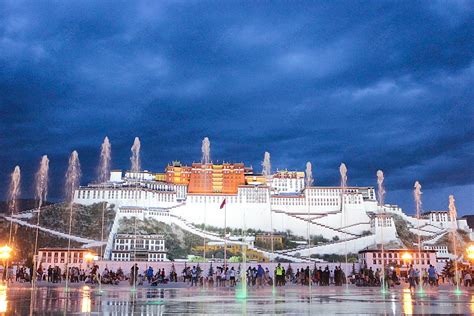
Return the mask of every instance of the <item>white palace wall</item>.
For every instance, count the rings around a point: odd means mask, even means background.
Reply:
[[[354,234],[360,234],[364,231],[370,230],[370,219],[366,212],[376,212],[378,208],[372,188],[347,188],[343,197],[344,203],[341,208],[341,189],[336,187],[312,187],[305,190],[305,195],[277,195],[271,196],[268,187],[240,186],[236,195],[210,195],[188,194],[184,186],[176,187],[174,192],[172,186],[162,183],[143,183],[136,186],[124,185],[100,187],[90,186],[82,187],[75,192],[75,203],[88,205],[105,201],[118,207],[163,208],[191,223],[202,224],[219,227],[224,227],[224,218],[226,214],[227,227],[240,229],[242,228],[268,231],[272,230],[281,231],[291,230],[293,234],[306,237],[308,212],[312,222],[310,230],[312,235],[322,235],[326,238],[330,239],[334,237],[344,238],[345,233]],[[226,209],[219,209],[224,198],[226,202]]]

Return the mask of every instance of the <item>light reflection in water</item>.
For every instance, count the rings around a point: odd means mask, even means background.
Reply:
[[[348,296],[341,291],[334,292],[321,289],[319,293],[313,293],[312,302],[319,306],[308,306],[307,288],[280,292],[274,298],[270,290],[250,290],[246,299],[242,300],[235,299],[235,290],[212,289],[207,292],[186,288],[169,290],[138,288],[136,292],[131,294],[127,288],[109,288],[106,295],[96,296],[97,288],[79,286],[73,287],[66,297],[62,288],[58,287],[39,288],[35,293],[23,286],[8,285],[8,289],[0,286],[0,314],[5,313],[20,315],[27,315],[31,308],[28,299],[36,297],[31,314],[58,314],[66,308],[65,301],[69,300],[67,314],[127,315],[134,313],[142,316],[167,314],[171,311],[177,314],[187,313],[198,314],[238,314],[242,315],[291,313],[296,314],[309,314],[313,313],[330,314],[354,308],[354,301],[352,296]],[[370,292],[362,288],[355,298],[362,297],[359,310],[362,314],[372,311],[396,315],[418,313],[429,313],[447,314],[451,313],[466,314],[474,314],[474,293],[466,293],[461,296],[452,296],[451,292],[436,292],[422,300],[407,289],[391,292],[381,302],[378,292]],[[171,293],[175,297],[171,300]],[[8,299],[8,308],[5,306]]]
[[[396,298],[394,294],[393,293],[391,297],[392,301],[391,306],[393,316],[394,315],[396,315]]]
[[[474,294],[472,294],[471,297],[471,302],[470,306],[471,310],[471,313],[474,314]]]
[[[411,293],[409,289],[403,289],[403,310],[404,314],[413,314],[413,307]]]
[[[8,308],[7,293],[7,286],[5,285],[0,285],[0,313],[6,313]]]
[[[83,286],[82,289],[82,293],[81,312],[84,313],[90,313],[91,311],[91,307],[90,288],[87,286]]]

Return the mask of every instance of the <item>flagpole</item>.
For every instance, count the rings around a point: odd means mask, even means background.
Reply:
[[[227,204],[225,198],[224,201],[224,271],[227,266],[226,252],[227,248],[227,238],[226,240],[227,226],[226,222]]]

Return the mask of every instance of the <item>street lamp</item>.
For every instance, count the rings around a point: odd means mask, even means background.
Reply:
[[[404,264],[406,265],[407,269],[408,269],[410,264],[413,257],[409,252],[404,252],[401,257],[401,260],[402,258]]]
[[[13,249],[7,245],[0,247],[0,259],[5,261],[9,259],[11,257],[11,253]]]
[[[474,261],[474,244],[469,245],[466,249],[466,251],[468,259]]]
[[[6,262],[10,259],[11,255],[11,253],[13,250],[10,246],[6,245],[1,247],[0,248],[0,260],[4,261],[3,262],[4,270],[4,278],[2,279],[7,279],[8,281],[8,275],[7,266]]]
[[[85,252],[84,259],[86,262],[86,263],[90,264],[89,263],[93,262],[93,261],[95,257],[92,253],[88,252],[86,254]]]
[[[405,261],[413,260],[412,259],[412,255],[410,253],[406,252],[404,253],[403,253],[401,258]]]

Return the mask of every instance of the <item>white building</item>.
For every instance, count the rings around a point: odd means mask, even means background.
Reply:
[[[277,173],[272,176],[271,182],[271,186],[274,194],[289,193],[300,193],[304,189],[305,185],[305,176],[304,172],[282,170],[284,171],[277,171]]]
[[[68,252],[67,248],[55,248],[50,247],[46,248],[40,248],[38,252],[38,265],[41,264],[42,268],[48,268],[49,266],[53,267],[58,266],[63,270],[65,268],[66,264],[70,267],[75,267],[84,268],[88,265],[93,263],[93,261],[98,259],[97,255],[89,250],[80,248],[79,249],[71,248]],[[69,260],[65,259],[68,257],[68,253],[69,253]]]
[[[374,187],[347,187],[343,190],[336,186],[318,186],[304,187],[304,173],[294,172],[280,172],[273,176],[273,181],[266,185],[262,183],[239,185],[236,193],[187,193],[187,184],[176,184],[155,180],[149,172],[135,174],[112,171],[109,182],[98,185],[81,186],[75,193],[75,203],[87,205],[104,202],[116,205],[117,216],[127,217],[138,216],[144,219],[151,216],[161,221],[180,219],[186,222],[185,230],[195,224],[205,224],[211,226],[224,227],[224,217],[228,228],[236,229],[244,228],[267,231],[289,231],[298,236],[306,236],[308,221],[311,234],[320,234],[329,240],[337,236],[340,240],[348,239],[356,251],[382,241],[386,243],[397,238],[395,224],[389,214],[395,214],[406,221],[411,231],[418,230],[422,236],[433,237],[448,229],[445,213],[438,217],[434,215],[419,219],[406,215],[397,205],[385,205],[382,209],[377,203]],[[113,233],[108,240],[106,257],[111,257],[113,248]],[[458,227],[472,233],[464,220],[456,222]],[[329,245],[327,251],[332,251],[339,245]],[[119,258],[123,260],[130,258],[122,253]],[[219,208],[225,198],[225,210]],[[374,236],[365,236],[367,231],[371,231]],[[386,213],[384,218],[373,215]],[[318,253],[319,247],[310,253]]]
[[[436,226],[442,228],[452,229],[453,228],[457,228],[457,221],[450,216],[449,211],[430,211],[422,214],[423,219],[428,219],[430,225]]]
[[[371,219],[370,224],[371,228],[371,232],[375,235],[375,239],[377,244],[386,243],[398,240],[397,235],[395,224],[393,217],[389,214],[383,213],[378,214],[374,214]]]
[[[435,245],[423,245],[423,250],[432,250],[436,252],[437,263],[438,262],[446,262],[455,257],[453,255],[449,253],[448,248],[447,246]]]
[[[116,234],[114,238],[114,242],[111,257],[111,261],[167,261],[164,235],[145,235],[123,234]]]
[[[434,265],[437,263],[436,258],[436,251],[432,250],[422,250],[419,254],[418,250],[412,249],[385,249],[383,255],[381,249],[365,249],[358,252],[359,264],[364,267],[372,268],[372,270],[381,269],[383,264],[386,268],[388,266],[400,267],[404,271],[408,270],[409,266],[413,265],[414,268],[423,269],[428,269],[430,265]]]

